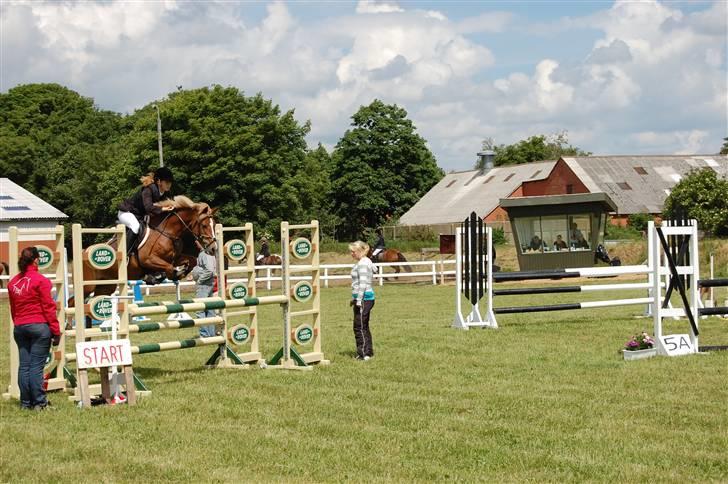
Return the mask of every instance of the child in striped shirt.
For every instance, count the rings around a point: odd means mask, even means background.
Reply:
[[[373,280],[374,266],[372,262],[367,256],[369,245],[361,241],[350,243],[349,248],[352,256],[357,262],[352,269],[351,273],[352,283],[352,299],[350,303],[354,310],[353,327],[356,344],[356,359],[365,361],[373,357],[373,351],[372,338],[369,327],[370,314],[375,302],[375,297],[373,289]]]

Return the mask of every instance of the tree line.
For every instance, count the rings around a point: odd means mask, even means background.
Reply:
[[[322,145],[309,150],[305,139],[311,128],[310,122],[298,123],[292,110],[284,112],[260,93],[249,97],[235,87],[214,86],[173,92],[127,115],[97,108],[93,100],[57,84],[31,84],[14,87],[0,97],[0,173],[45,200],[68,215],[71,222],[91,226],[113,225],[119,203],[138,189],[140,176],[159,167],[155,103],[162,115],[164,164],[175,173],[174,192],[219,208],[218,220],[226,226],[252,222],[263,231],[276,234],[281,220],[300,222],[318,218],[325,234],[346,241],[363,235],[366,231],[401,215],[445,175],[403,108],[376,100],[354,113],[351,124],[330,154]]]

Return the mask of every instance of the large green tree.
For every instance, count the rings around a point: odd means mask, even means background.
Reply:
[[[728,137],[727,137],[722,140],[724,141],[720,151],[721,156],[722,155],[728,155]]]
[[[398,217],[412,206],[423,195],[443,177],[443,173],[422,137],[416,133],[416,129],[403,108],[374,100],[370,105],[361,107],[353,116],[352,128],[347,131],[336,146],[332,156],[333,165],[332,178],[332,199],[335,212],[342,220],[336,236],[349,238],[360,236],[367,227],[376,227],[389,219]]]
[[[566,131],[552,135],[537,135],[510,145],[495,145],[492,139],[484,140],[482,148],[486,150],[491,150],[495,152],[494,165],[497,166],[528,163],[549,160],[556,160],[562,156],[588,156],[592,153],[582,150],[569,144]],[[475,169],[484,169],[483,160],[477,160]]]
[[[90,99],[57,84],[30,84],[16,87],[0,95],[0,173],[49,202],[68,215],[72,221],[88,225],[106,223],[113,219],[109,209],[110,200],[107,192],[97,189],[100,181],[110,175],[107,169],[119,152],[116,148],[121,132],[121,115],[98,109]]]
[[[709,168],[698,170],[693,170],[676,184],[671,191],[664,204],[663,215],[666,218],[685,216],[696,219],[700,228],[715,235],[728,235],[728,180],[719,177],[715,171]]]
[[[176,180],[174,191],[219,208],[219,221],[226,224],[255,223],[272,231],[281,220],[300,221],[316,216],[320,199],[318,191],[329,187],[316,177],[327,179],[325,167],[318,167],[317,158],[309,157],[305,137],[309,130],[309,123],[300,124],[295,120],[293,110],[282,113],[279,108],[260,94],[250,97],[233,87],[212,86],[198,89],[173,92],[157,103],[162,118],[164,162],[174,173]],[[135,112],[126,120],[129,125],[127,158],[117,169],[125,179],[125,193],[116,193],[116,200],[129,195],[129,186],[135,186],[140,175],[159,166],[157,144],[156,113],[152,103]]]

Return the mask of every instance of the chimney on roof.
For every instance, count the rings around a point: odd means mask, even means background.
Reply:
[[[494,167],[494,162],[495,152],[491,150],[485,150],[477,153],[478,159],[478,166],[480,166],[482,171],[486,172],[490,170]]]

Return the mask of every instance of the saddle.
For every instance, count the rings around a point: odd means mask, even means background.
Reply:
[[[135,234],[131,229],[127,228],[126,231],[127,255],[129,257],[135,253],[139,254],[137,252],[141,244],[145,239],[146,233],[148,226],[145,220],[140,221],[139,233]]]

